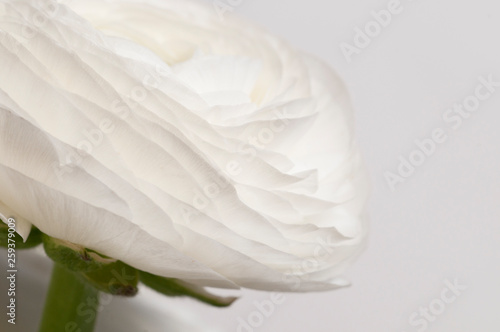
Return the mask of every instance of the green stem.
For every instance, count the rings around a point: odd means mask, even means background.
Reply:
[[[67,332],[71,331],[88,332],[93,332],[98,310],[99,293],[96,289],[82,281],[75,273],[68,270],[59,264],[55,263],[47,296],[39,332]]]

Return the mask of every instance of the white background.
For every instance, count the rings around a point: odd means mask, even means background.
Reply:
[[[286,39],[298,48],[317,55],[333,66],[347,83],[356,109],[357,135],[372,176],[373,192],[370,204],[371,232],[369,246],[350,271],[351,287],[327,293],[285,294],[284,302],[275,306],[274,312],[250,330],[239,328],[238,319],[246,320],[259,315],[254,302],[269,301],[270,293],[243,290],[240,300],[228,309],[211,308],[188,299],[169,299],[143,290],[136,300],[167,313],[173,308],[198,316],[206,325],[223,332],[306,332],[403,332],[424,331],[447,332],[500,332],[500,156],[500,87],[455,129],[442,118],[447,109],[473,95],[481,76],[500,82],[500,4],[491,0],[460,1],[442,0],[401,0],[402,12],[393,16],[391,22],[348,62],[340,49],[341,42],[353,44],[356,26],[362,29],[373,19],[370,12],[387,8],[389,1],[347,0],[290,0],[286,1],[242,0],[234,8],[234,13],[247,17]],[[406,159],[418,148],[415,141],[428,139],[436,128],[443,128],[448,138],[409,176],[392,191],[384,176],[387,171],[397,174],[401,156]],[[410,315],[419,315],[419,309],[432,306],[440,311],[424,329],[409,324]],[[468,287],[442,308],[441,295],[446,286],[446,279]],[[101,317],[100,330],[104,331],[102,320],[124,320],[123,315],[108,312]],[[165,328],[137,330],[129,325],[132,332],[165,332]],[[156,319],[169,319],[157,313]]]

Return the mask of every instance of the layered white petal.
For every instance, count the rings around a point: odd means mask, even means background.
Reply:
[[[212,9],[190,1],[95,0],[59,3],[25,0],[5,1],[0,1],[0,214],[18,216],[24,237],[32,223],[46,233],[90,248],[148,272],[208,286],[303,291],[338,288],[347,283],[340,277],[347,265],[362,249],[366,235],[364,208],[367,195],[366,175],[354,141],[352,112],[347,93],[338,77],[326,65],[245,22],[233,19],[222,22]]]

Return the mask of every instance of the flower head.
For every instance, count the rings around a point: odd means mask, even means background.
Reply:
[[[32,223],[47,235],[94,250],[154,275],[182,279],[198,285],[234,288],[240,286],[258,289],[304,291],[330,289],[347,284],[340,277],[348,262],[360,252],[366,237],[364,209],[367,193],[366,175],[354,141],[353,116],[347,93],[338,76],[325,64],[311,56],[294,50],[287,43],[244,21],[228,17],[223,22],[213,8],[185,0],[154,1],[97,0],[61,3],[29,0],[11,1],[0,1],[0,152],[0,214],[17,216],[19,233],[26,238]]]

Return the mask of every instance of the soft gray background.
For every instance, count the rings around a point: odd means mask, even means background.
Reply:
[[[348,64],[338,46],[343,42],[353,43],[355,26],[362,28],[372,19],[370,12],[388,7],[389,0],[344,0],[290,0],[286,1],[244,0],[233,12],[256,21],[272,32],[282,36],[299,48],[315,54],[331,64],[345,80],[351,92],[357,115],[357,134],[372,175],[373,193],[370,207],[371,219],[371,238],[368,249],[351,270],[352,287],[343,290],[320,294],[290,295],[256,331],[263,332],[289,331],[346,332],[382,331],[411,332],[419,330],[409,324],[409,316],[439,297],[447,279],[465,284],[468,288],[431,323],[425,331],[446,332],[500,332],[500,160],[500,89],[455,130],[442,120],[443,112],[473,93],[479,77],[491,74],[500,82],[500,4],[491,0],[464,1],[440,0],[401,0],[403,11]],[[407,158],[416,147],[414,141],[428,138],[436,127],[445,129],[449,138],[402,184],[391,191],[384,178],[384,171],[396,172],[400,156]],[[187,303],[224,331],[237,331],[236,317],[247,318],[255,309],[253,300],[269,299],[269,294],[245,291],[242,299],[228,310],[214,310]]]
[[[370,206],[371,236],[368,249],[349,272],[352,287],[332,292],[301,295],[286,294],[285,302],[276,306],[273,313],[253,330],[257,332],[304,331],[327,332],[411,332],[420,330],[408,323],[411,315],[439,300],[448,279],[468,287],[422,331],[447,332],[500,332],[500,206],[500,158],[498,154],[500,139],[500,88],[455,130],[442,119],[446,110],[474,93],[479,77],[491,75],[500,82],[500,4],[491,0],[462,1],[442,0],[401,0],[402,10],[349,64],[339,49],[342,42],[353,43],[355,26],[362,28],[372,20],[371,11],[385,9],[390,1],[347,0],[323,1],[220,0],[234,3],[234,13],[250,18],[302,49],[317,55],[332,65],[345,80],[351,92],[356,111],[358,141],[364,152],[373,180],[373,195]],[[190,300],[166,299],[144,290],[138,300],[167,313],[173,308],[198,315],[212,327],[224,332],[252,331],[238,328],[238,318],[245,320],[256,313],[255,301],[270,300],[270,293],[244,290],[241,299],[228,309],[214,309]],[[443,128],[449,138],[392,192],[384,178],[384,172],[397,172],[400,156],[406,158],[417,148],[414,141],[429,138],[435,128]],[[105,331],[103,320],[123,320],[121,316],[106,310],[106,315],[101,316],[100,331]],[[132,332],[166,332],[162,329],[138,330],[130,326]]]

